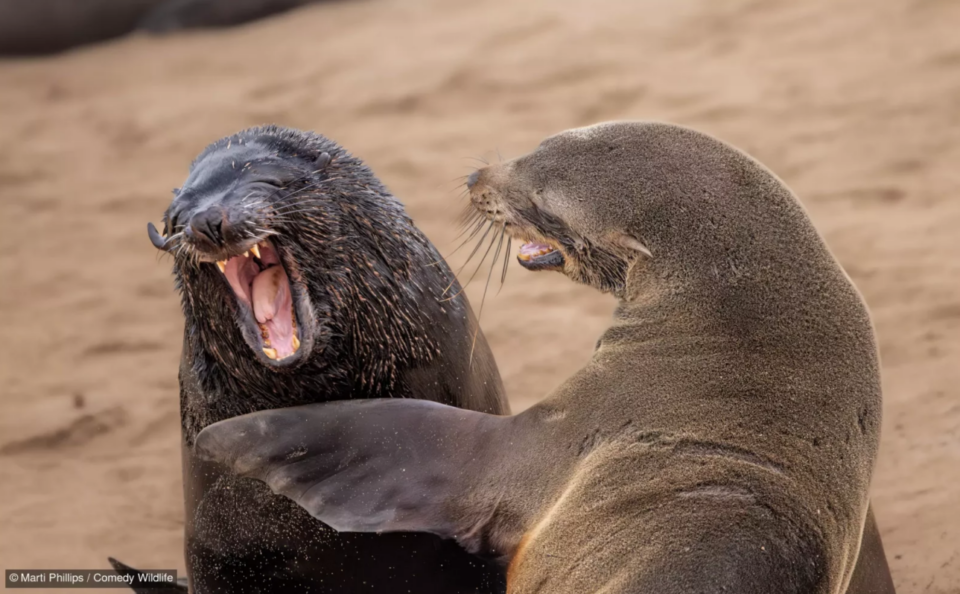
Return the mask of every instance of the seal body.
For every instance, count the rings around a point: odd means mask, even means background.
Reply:
[[[465,296],[449,299],[444,290],[460,292],[452,273],[396,200],[361,161],[320,135],[275,127],[249,129],[210,145],[193,163],[190,173],[164,217],[164,238],[151,226],[151,239],[174,255],[174,271],[186,320],[180,378],[186,520],[185,551],[192,592],[499,592],[504,588],[500,570],[467,554],[455,543],[427,534],[340,534],[319,525],[304,510],[255,481],[239,478],[219,465],[197,459],[192,446],[197,433],[210,423],[257,410],[338,399],[427,395],[444,404],[497,414],[508,410],[493,356],[479,332]]]
[[[339,403],[264,412],[212,425],[197,438],[199,455],[228,462],[237,473],[262,479],[340,531],[428,530],[507,564],[509,593],[651,592],[685,594],[710,592],[824,594],[894,592],[867,496],[879,441],[881,398],[878,356],[870,317],[861,298],[786,185],[743,153],[699,132],[667,124],[617,122],[557,134],[523,157],[480,170],[467,181],[475,208],[524,244],[520,263],[533,270],[554,270],[620,298],[612,326],[600,337],[593,358],[545,400],[514,418],[483,415],[419,401]]]
[[[0,55],[24,55],[52,53],[121,36],[139,30],[155,33],[167,33],[184,29],[232,26],[286,11],[318,0],[28,0],[0,0]]]

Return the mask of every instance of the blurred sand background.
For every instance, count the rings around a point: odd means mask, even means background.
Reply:
[[[190,161],[207,143],[244,127],[271,122],[323,132],[366,160],[397,195],[444,254],[452,251],[459,181],[481,159],[518,156],[555,131],[608,119],[664,119],[700,128],[742,147],[772,168],[796,191],[872,309],[881,345],[886,399],[882,446],[872,496],[899,592],[960,593],[960,3],[955,0],[551,0],[447,2],[436,0],[371,0],[315,6],[239,28],[161,38],[133,37],[45,59],[0,61],[0,537],[0,568],[105,568],[108,554],[146,568],[183,568],[177,375],[182,322],[166,259],[160,259],[145,235],[145,222],[159,220]],[[586,360],[612,312],[613,301],[552,274],[525,272],[514,262],[500,296],[488,299],[482,321],[517,411],[541,398]],[[475,309],[479,306],[482,281],[468,287]]]

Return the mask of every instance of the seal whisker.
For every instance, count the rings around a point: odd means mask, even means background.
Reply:
[[[262,210],[265,214],[276,215],[282,215],[291,213],[298,210],[312,210],[316,208],[316,203],[313,201],[301,200],[296,202],[288,204],[278,208],[276,207],[267,207]]]
[[[296,189],[291,190],[286,194],[276,199],[276,200],[270,204],[275,207],[280,206],[285,206],[290,203],[293,199],[300,197],[305,193],[309,191],[317,188],[328,180],[323,180],[321,181],[313,182]],[[289,186],[283,189],[289,189]],[[278,192],[284,190],[278,190]]]
[[[264,209],[264,213],[272,216],[293,214],[299,211],[309,210],[315,210],[316,206],[313,202],[299,201],[276,209],[272,208]]]
[[[507,274],[509,263],[510,251],[511,253],[512,238],[508,236],[507,239],[507,245],[506,249],[504,253],[504,258],[503,269],[499,288],[498,293],[502,290]]]
[[[490,221],[483,234],[470,254],[461,266],[457,271],[454,276],[458,276],[466,267],[482,245],[487,235],[493,227],[493,221]],[[444,290],[440,295],[446,294],[452,286],[456,280],[456,277]]]
[[[294,209],[308,207],[313,207],[314,203],[305,199],[295,201],[279,206],[272,205],[269,207],[269,212],[278,213],[283,213]],[[302,195],[297,197],[302,198]]]
[[[465,237],[455,249],[445,257],[450,257],[458,251],[464,246],[471,242],[475,238],[477,234],[483,227],[485,221],[478,221],[475,225],[467,237]]]
[[[494,223],[493,221],[489,221],[489,223],[486,227],[486,229],[478,241],[472,252],[468,256],[464,262],[460,269],[458,269],[457,274],[459,275],[476,254],[480,247],[482,247],[484,241],[489,231],[493,229]],[[485,221],[481,221],[481,228],[482,226]]]
[[[263,214],[269,216],[284,216],[298,213],[299,212],[316,210],[316,204],[312,202],[299,202],[276,209],[272,208],[267,208],[263,210]]]
[[[157,251],[156,256],[155,263],[159,263],[163,257],[168,255],[172,257],[176,258],[176,253],[174,252]],[[173,249],[177,250],[179,249],[179,245],[178,247]]]
[[[301,214],[305,212],[313,212],[316,210],[307,206],[303,208],[277,213],[272,213],[275,218],[289,217],[293,215]]]
[[[457,218],[457,220],[464,220],[476,215],[481,214],[477,210],[473,205],[468,203],[462,208],[460,213]],[[467,192],[467,190],[463,190],[458,196],[458,198],[464,196]]]
[[[445,256],[441,255],[440,259],[427,265],[430,266],[434,266],[445,261],[470,241],[479,231],[483,226],[484,220],[482,218],[476,222],[469,236],[460,243],[455,249]],[[457,239],[469,230],[469,229],[459,232],[455,240]]]
[[[284,207],[283,202],[290,200],[301,195],[305,192],[317,188],[323,184],[338,178],[327,178],[327,179],[315,181],[303,187],[293,191],[288,194],[283,196],[276,201]],[[276,192],[284,191],[282,190],[286,188],[278,188]]]
[[[494,233],[489,244],[475,270],[468,283],[472,281],[475,276],[479,271],[485,261],[497,239],[496,234]],[[491,228],[495,222],[491,220]]]
[[[497,238],[496,234],[494,234],[476,269],[467,282],[462,284],[461,289],[454,295],[447,300],[455,298],[461,294],[469,283],[474,279],[477,273],[478,273],[490,252],[496,242]],[[494,222],[492,220],[490,227],[492,228]],[[502,241],[502,234],[501,236],[501,243]],[[481,245],[483,240],[481,238]],[[497,260],[495,256],[494,261]]]
[[[464,222],[462,225],[462,230],[455,236],[454,240],[458,239],[468,232],[473,233],[477,229],[482,226],[485,221],[483,217],[476,216],[472,220]]]
[[[488,273],[488,277],[485,286],[477,316],[477,326],[475,330],[469,358],[471,364],[477,338],[480,332],[480,322],[485,302],[485,298],[489,288],[493,270],[497,262],[502,247],[505,234],[506,222],[501,227],[501,232],[499,235],[499,239],[496,250],[492,259]],[[491,247],[493,242],[491,240]]]
[[[455,184],[451,187],[447,189],[451,190],[458,187],[463,186],[468,176],[469,175],[462,175],[464,176],[459,176],[455,178],[447,180],[445,183],[448,184]]]
[[[457,235],[453,239],[454,242],[466,234],[471,233],[478,225],[482,225],[484,221],[483,217],[476,217],[464,221],[458,225],[459,229]]]
[[[482,214],[471,204],[467,204],[462,210],[457,219],[461,224],[466,223],[483,218]]]
[[[296,220],[297,216],[306,213],[314,212],[316,210],[305,206],[304,208],[280,213],[269,213],[266,215],[271,222],[283,220],[288,221]]]

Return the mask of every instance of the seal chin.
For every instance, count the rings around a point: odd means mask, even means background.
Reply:
[[[288,366],[303,359],[312,341],[312,333],[301,320],[311,320],[305,289],[292,282],[280,248],[268,239],[263,239],[252,245],[240,254],[207,265],[216,265],[235,297],[238,307],[238,322],[241,332],[259,360],[269,366]]]
[[[520,265],[529,270],[539,271],[540,270],[563,270],[565,259],[561,251],[547,244],[533,242],[523,243],[518,253],[517,258]]]

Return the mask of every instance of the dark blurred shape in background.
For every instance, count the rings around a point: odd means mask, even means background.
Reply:
[[[162,33],[191,28],[232,26],[282,12],[321,0],[0,0],[0,55],[18,55],[47,54],[124,35],[136,30]]]

